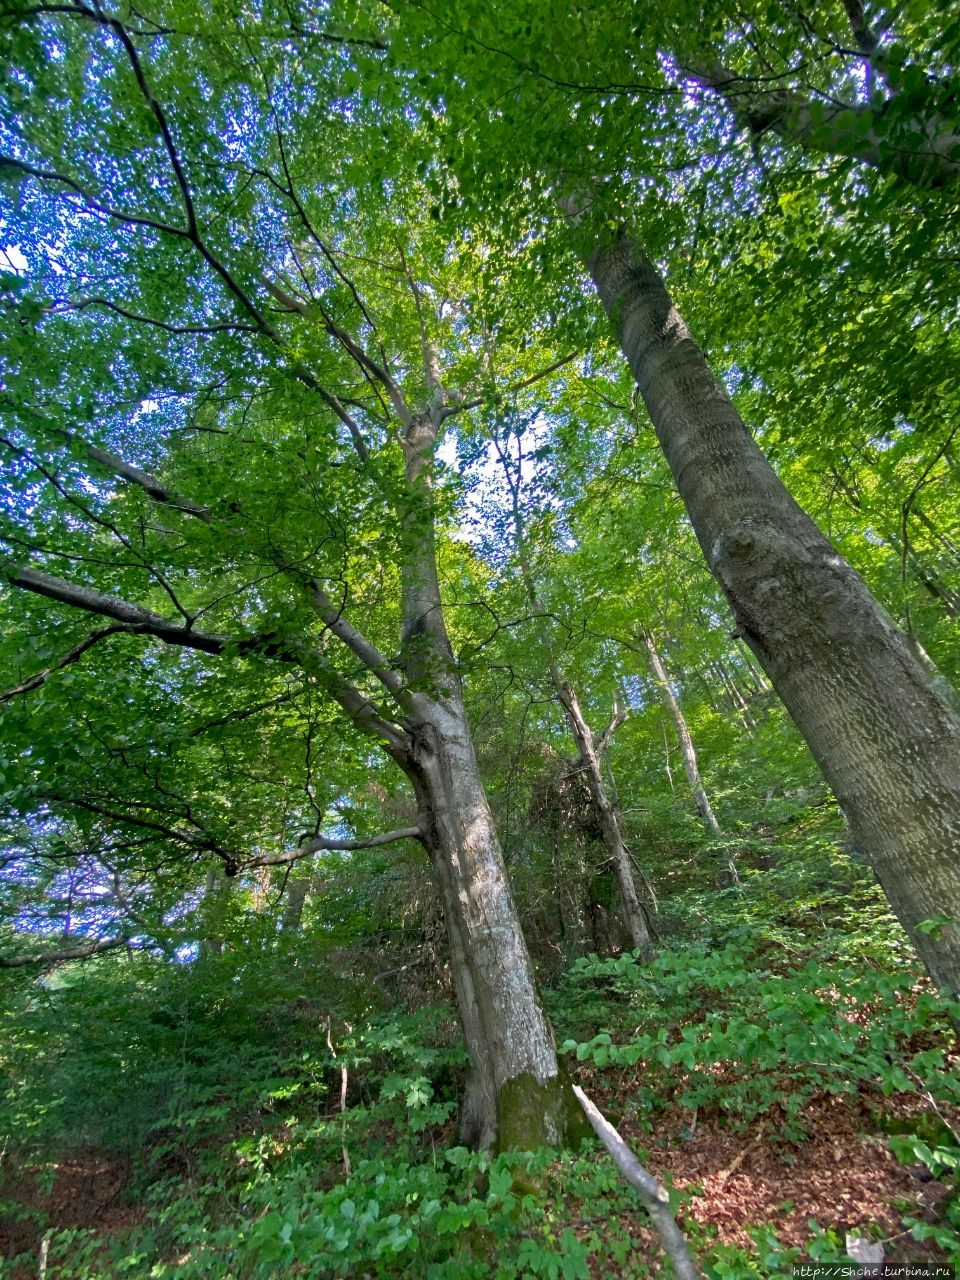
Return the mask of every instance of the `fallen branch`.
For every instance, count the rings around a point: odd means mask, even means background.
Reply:
[[[574,1084],[573,1091],[595,1132],[628,1182],[635,1188],[660,1237],[665,1252],[672,1262],[678,1280],[701,1280],[700,1273],[689,1251],[685,1238],[669,1208],[669,1194],[653,1175],[646,1170],[620,1135],[579,1087]]]
[[[765,1136],[762,1132],[751,1142],[717,1175],[718,1181],[722,1184],[736,1172],[751,1153],[760,1146]]]

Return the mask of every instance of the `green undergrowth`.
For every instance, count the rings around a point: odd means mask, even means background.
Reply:
[[[41,1236],[47,1240],[45,1280],[266,1280],[275,1276],[581,1280],[606,1274],[636,1280],[657,1273],[659,1255],[634,1192],[593,1144],[577,1153],[483,1156],[456,1146],[456,1117],[466,1066],[451,1008],[392,1011],[337,980],[305,954],[246,956],[239,946],[224,956],[173,966],[157,958],[106,960],[52,981],[4,980],[1,1121],[5,1143],[4,1171],[27,1166],[50,1185],[61,1156],[85,1148],[130,1163],[125,1195],[137,1224],[108,1232],[56,1230],[56,1216],[8,1197],[2,1208],[8,1220],[31,1219],[34,1241],[24,1258],[0,1264],[3,1280],[35,1275]],[[955,1185],[960,1151],[954,1120],[960,1103],[950,1020],[960,1012],[933,994],[866,877],[842,880],[828,865],[817,881],[786,863],[762,875],[745,873],[742,889],[672,902],[669,919],[695,922],[685,939],[674,928],[655,962],[644,967],[632,955],[577,960],[545,994],[571,1070],[605,1109],[657,1149],[685,1142],[684,1124],[738,1131],[759,1125],[788,1161],[809,1137],[809,1107],[825,1095],[845,1095],[905,1163],[925,1166],[940,1183]],[[783,1276],[797,1260],[844,1261],[843,1241],[829,1226],[814,1224],[803,1254],[782,1244],[768,1226],[752,1230],[753,1248],[733,1248],[690,1221],[691,1242],[710,1280]],[[916,1240],[960,1261],[960,1212],[954,1186],[935,1221],[907,1219]]]

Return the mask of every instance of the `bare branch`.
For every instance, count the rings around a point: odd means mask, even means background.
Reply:
[[[911,183],[942,187],[960,181],[960,137],[953,123],[933,106],[910,111],[893,130],[883,116],[888,103],[850,104],[807,95],[778,84],[771,86],[765,77],[739,76],[715,60],[689,61],[681,70],[687,79],[722,96],[740,125],[755,135],[769,133],[817,152],[856,159],[882,172],[891,172]]]
[[[301,299],[296,298],[267,276],[261,275],[261,281],[266,289],[285,310],[302,315],[308,314],[308,304]]]
[[[364,372],[384,389],[394,409],[404,426],[408,426],[414,417],[405,400],[397,384],[388,371],[371,358],[348,332],[341,328],[321,306],[319,309],[328,332],[338,340]]]
[[[9,155],[0,155],[0,174],[5,169],[13,169],[41,181],[58,183],[66,187],[69,193],[82,199],[88,208],[115,221],[127,224],[147,227],[175,237],[186,239],[187,235],[185,229],[148,215],[137,214],[102,203],[77,180],[57,171],[38,168]]]
[[[627,709],[622,707],[615,701],[610,720],[599,736],[596,741],[596,750],[598,757],[602,757],[607,750],[614,733],[624,724],[628,717],[629,713]]]
[[[840,0],[847,15],[858,48],[868,59],[878,49],[879,39],[875,32],[871,29],[867,21],[862,0]]]
[[[356,421],[344,406],[343,402],[334,394],[328,391],[304,365],[298,363],[293,366],[293,373],[302,383],[321,397],[347,428],[350,433],[354,449],[364,463],[369,457],[369,450],[360,428]]]
[[[114,619],[123,624],[123,629],[135,633],[150,634],[169,644],[196,649],[211,654],[221,654],[230,642],[228,637],[195,631],[183,623],[176,623],[143,607],[89,587],[84,587],[27,566],[18,566],[8,562],[0,568],[0,572],[10,584],[87,612]]]
[[[245,861],[238,871],[260,867],[286,865],[323,850],[342,851],[349,851],[380,847],[384,845],[410,839],[422,841],[424,837],[421,827],[411,826],[364,839],[336,839],[319,836],[312,836],[300,842],[294,850],[286,853]]]

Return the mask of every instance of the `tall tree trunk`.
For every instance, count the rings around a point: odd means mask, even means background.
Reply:
[[[401,525],[402,651],[409,691],[404,724],[412,746],[394,756],[414,785],[422,839],[439,880],[450,947],[452,977],[471,1067],[461,1118],[461,1139],[472,1146],[531,1149],[541,1145],[561,1146],[579,1139],[587,1128],[570,1084],[558,1062],[553,1034],[541,1004],[489,805],[483,789],[463,701],[460,679],[445,623],[436,565],[432,461],[443,415],[440,387],[431,406],[408,422],[404,438],[407,492]]]
[[[418,694],[409,723],[414,742],[409,771],[417,796],[423,840],[440,884],[450,948],[452,978],[472,1069],[461,1115],[461,1140],[469,1145],[532,1148],[540,1145],[563,1146],[583,1131],[569,1082],[559,1068],[552,1032],[542,1008],[488,803],[483,789],[466,718],[458,696],[439,700]]]
[[[282,933],[286,935],[294,935],[300,932],[304,909],[310,886],[310,877],[301,869],[298,874],[296,870],[291,876],[286,887],[285,900],[282,913],[281,924]]]
[[[200,955],[220,955],[224,952],[225,941],[224,934],[234,881],[226,876],[222,864],[211,864],[207,870],[201,912],[202,937],[200,941]]]
[[[782,485],[690,336],[653,265],[630,239],[622,237],[593,251],[588,265],[606,310],[614,323],[706,559],[729,599],[738,628],[792,715],[844,810],[893,907],[938,986],[947,993],[960,991],[960,719],[932,686],[908,644],[854,572]],[[918,927],[924,921],[945,915],[953,922],[929,933]]]
[[[574,689],[569,683],[558,682],[558,693],[565,709],[583,764],[584,774],[597,815],[605,847],[608,852],[617,884],[626,928],[632,946],[645,961],[653,958],[654,948],[637,890],[629,852],[623,840],[617,804],[607,793],[602,777],[601,762],[593,734],[583,715]]]
[[[631,858],[623,840],[619,807],[615,795],[608,794],[603,782],[601,765],[603,742],[622,721],[615,711],[613,720],[598,745],[580,707],[573,686],[564,680],[557,662],[550,656],[551,648],[546,630],[541,622],[539,626],[539,638],[547,660],[547,669],[550,680],[565,710],[570,728],[579,752],[591,798],[597,815],[602,837],[617,883],[624,925],[632,946],[646,961],[653,958],[655,950],[637,890]],[[534,616],[540,616],[543,612],[529,559],[523,516],[520,503],[521,467],[518,460],[515,472],[496,439],[496,445],[511,495],[515,541],[522,579]],[[611,793],[616,791],[611,774]]]
[[[672,721],[678,740],[685,773],[692,792],[695,805],[705,826],[714,837],[722,838],[722,831],[714,813],[700,776],[697,757],[692,737],[678,700],[672,688],[663,662],[651,633],[644,629],[643,635],[649,658],[651,670],[663,703]],[[740,879],[733,857],[726,855],[727,869],[732,885],[739,885]]]

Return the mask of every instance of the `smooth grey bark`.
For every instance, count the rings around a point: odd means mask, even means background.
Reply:
[[[457,695],[440,700],[418,693],[410,726],[414,744],[408,770],[415,788],[424,843],[440,885],[451,956],[451,973],[472,1070],[461,1116],[461,1139],[469,1145],[490,1146],[565,1145],[569,1107],[556,1055],[554,1039],[539,998],[489,806],[485,796],[462,703]],[[513,1114],[511,1094],[518,1087],[528,1095],[520,1114]]]
[[[626,929],[632,946],[645,961],[654,958],[654,947],[637,891],[629,850],[623,840],[618,807],[607,791],[603,781],[600,756],[591,730],[582,712],[573,685],[561,681],[558,685],[558,693],[567,715],[580,755],[584,774],[616,880]]]
[[[414,785],[422,840],[439,881],[450,947],[452,979],[472,1069],[461,1116],[461,1141],[486,1148],[561,1146],[581,1136],[581,1116],[570,1086],[558,1063],[553,1035],[541,1004],[489,805],[483,788],[464,705],[460,678],[447,632],[437,572],[433,488],[434,453],[444,415],[444,399],[433,356],[424,337],[425,365],[433,399],[424,411],[409,418],[403,440],[406,483],[405,507],[401,519],[402,648],[406,693],[404,723],[410,746],[393,754]]]
[[[860,579],[782,485],[696,346],[654,266],[628,237],[595,247],[587,262],[604,306],[613,321],[708,564],[727,595],[742,636],[781,697],[835,793],[894,910],[938,986],[944,993],[960,991],[960,719],[930,682],[911,649]],[[928,934],[917,926],[945,914],[952,922]]]
[[[649,659],[652,675],[660,693],[663,704],[673,724],[677,737],[684,769],[697,810],[707,830],[716,838],[722,839],[723,834],[702,782],[694,742],[678,700],[673,690],[661,656],[651,633],[644,629],[643,636]],[[731,884],[737,887],[740,883],[740,877],[733,857],[727,854],[725,861]]]
[[[678,700],[673,692],[666,670],[652,634],[645,630],[643,635],[652,673],[664,706],[673,724],[678,740],[685,773],[693,794],[694,802],[704,824],[713,835],[720,837],[722,833],[701,779],[694,743]]]

